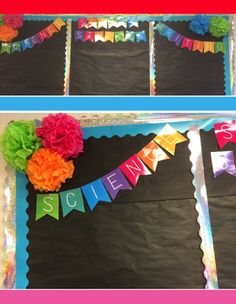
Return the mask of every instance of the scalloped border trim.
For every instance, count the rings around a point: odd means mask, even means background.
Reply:
[[[195,208],[198,213],[197,221],[200,227],[199,231],[199,235],[201,239],[200,247],[203,253],[202,261],[205,267],[204,274],[206,281],[205,289],[218,289],[218,282],[216,265],[212,231],[211,227],[209,211],[208,204],[208,199],[206,186],[205,182],[204,169],[202,155],[201,140],[199,131],[199,127],[195,125],[189,128],[187,135],[190,141],[188,147],[190,151],[190,159],[192,166],[191,171],[193,175],[192,183],[195,189],[194,195],[196,202]]]
[[[68,19],[66,22],[67,24],[66,29],[67,29],[66,33],[66,37],[65,54],[65,60],[64,77],[64,96],[65,96],[69,95],[70,79],[70,75],[71,57],[71,47],[72,23],[72,19]]]

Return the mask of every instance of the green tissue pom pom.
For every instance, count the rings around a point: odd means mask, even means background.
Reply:
[[[0,15],[0,25],[4,24],[3,19],[3,15],[1,13]]]
[[[210,22],[210,28],[209,30],[212,36],[215,37],[219,37],[224,36],[228,33],[229,29],[229,21],[222,17],[211,17]]]
[[[9,165],[15,169],[20,172],[25,173],[27,168],[27,161],[30,156],[37,150],[41,147],[41,139],[35,135],[35,124],[31,121],[22,120],[20,121],[16,121],[9,124],[1,136],[0,141],[0,147],[6,161]]]

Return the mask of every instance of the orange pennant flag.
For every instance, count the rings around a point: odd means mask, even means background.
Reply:
[[[88,18],[87,21],[87,26],[88,28],[92,27],[97,29],[98,27],[97,19],[95,18]]]
[[[59,30],[61,30],[61,27],[66,25],[66,24],[61,18],[57,18],[53,23],[54,26]]]
[[[210,41],[205,41],[204,44],[204,53],[210,52],[214,53],[214,42]]]
[[[114,32],[106,31],[105,32],[105,43],[107,41],[111,41],[113,44],[114,40]]]
[[[155,172],[159,161],[171,159],[170,158],[153,140],[147,144],[142,150],[137,153],[138,156],[151,170]]]
[[[192,51],[198,51],[202,53],[204,48],[204,44],[203,41],[194,40]]]
[[[59,31],[58,30],[52,23],[51,25],[49,25],[46,29],[47,32],[50,37],[55,33]]]
[[[175,151],[176,145],[177,144],[188,140],[181,134],[168,124],[165,125],[165,126],[154,139],[154,141],[160,145],[163,148],[170,153],[170,154],[175,155]]]

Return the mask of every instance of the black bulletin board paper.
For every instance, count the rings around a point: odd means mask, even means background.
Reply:
[[[149,27],[147,22],[139,22],[139,28],[133,27],[127,30],[138,31],[145,30],[146,32],[147,42],[131,43],[133,42],[119,42],[115,43],[107,42],[98,42],[94,43],[78,41],[74,41],[74,34],[77,29],[77,22],[73,22],[72,44],[71,57],[70,90],[70,95],[150,95],[149,74]],[[112,28],[108,31],[126,31],[127,29],[121,27],[119,28]]]
[[[54,34],[51,38],[47,39],[39,45],[37,45],[31,49],[27,49],[24,51],[7,54],[6,53],[0,54],[0,95],[63,95],[64,83],[65,54],[66,32],[66,28],[62,27],[60,31]],[[20,35],[14,40],[19,41],[25,39],[37,33],[53,22],[51,21],[24,21],[23,27],[20,30]]]
[[[141,177],[136,187],[130,191],[120,191],[116,199],[111,203],[99,203],[91,214],[88,209],[86,202],[86,214],[73,211],[66,217],[62,218],[61,209],[59,222],[47,216],[35,222],[35,200],[36,194],[31,184],[28,184],[29,195],[28,222],[29,231],[28,235],[29,243],[28,249],[29,257],[28,261],[29,271],[27,276],[29,281],[28,288],[204,288],[205,282],[203,275],[202,252],[200,248],[199,226],[196,221],[197,217],[193,195],[192,177],[190,169],[188,141],[177,145],[176,156],[170,160],[159,162],[157,172],[150,176]],[[147,136],[139,135],[134,137],[128,136],[121,138],[117,136],[110,138],[103,137],[99,139],[91,138],[85,141],[85,152],[75,162],[76,169],[72,180],[68,180],[63,186],[61,191],[79,187],[100,177],[116,168],[133,154],[137,152],[153,139],[154,133]]]
[[[168,41],[166,37],[161,36],[156,30],[155,33],[155,49],[156,91],[156,95],[225,95],[224,78],[224,57],[223,53],[219,53],[215,54],[209,53],[202,54],[197,51],[193,52],[184,47],[182,50],[181,46],[176,46],[174,42]],[[210,41],[222,41],[222,38],[214,38],[210,35],[199,36],[189,30],[189,22],[183,21],[176,21],[174,22],[166,22],[164,23],[179,33],[191,39]]]

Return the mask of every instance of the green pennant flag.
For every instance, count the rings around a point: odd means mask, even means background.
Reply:
[[[225,53],[226,49],[225,44],[224,42],[215,42],[215,53],[221,52]]]
[[[9,43],[2,43],[1,48],[1,53],[6,53],[10,54],[11,50],[11,44]]]
[[[60,192],[60,197],[62,206],[63,216],[64,217],[70,213],[74,209],[79,211],[85,213],[84,201],[82,195],[82,193],[80,188],[76,188],[78,189],[74,189],[66,191]]]
[[[126,31],[125,37],[125,41],[128,41],[135,42],[136,33],[133,31]]]
[[[119,32],[115,32],[115,37],[114,35],[115,41],[116,42],[120,41],[123,42],[125,41],[125,38],[124,31],[117,31]]]
[[[13,42],[11,47],[11,51],[12,53],[15,52],[21,52],[21,43],[19,42]]]
[[[58,193],[54,193],[52,194],[37,194],[36,209],[36,221],[45,216],[46,215],[48,215],[58,220],[59,220],[59,197]]]

